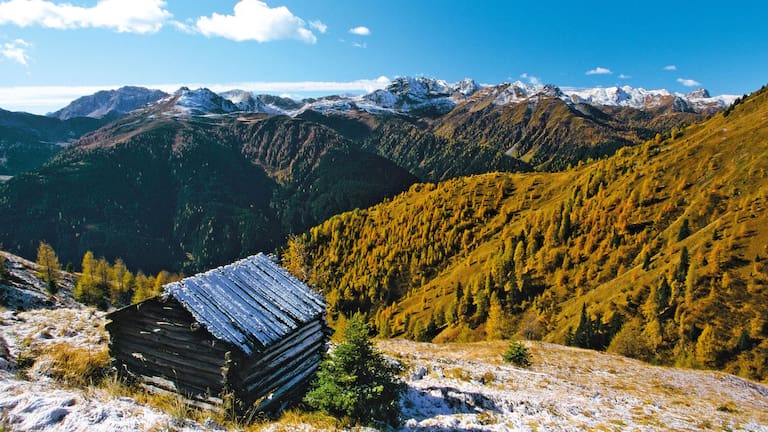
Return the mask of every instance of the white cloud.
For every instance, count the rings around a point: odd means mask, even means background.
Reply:
[[[677,69],[676,65],[668,65],[664,67],[663,70],[668,71],[676,71]]]
[[[618,77],[620,79],[630,79],[631,77],[631,76],[623,74],[619,74]]]
[[[178,30],[184,33],[189,34],[197,34],[198,30],[194,24],[186,23],[174,20],[172,20],[168,23]]]
[[[356,42],[352,43],[352,46],[358,48],[367,48],[367,44],[365,43],[359,43]]]
[[[14,24],[21,27],[26,27],[34,25],[61,30],[92,27],[97,28],[106,28],[119,32],[143,34],[157,32],[172,15],[164,8],[167,3],[163,0],[99,0],[93,7],[82,7],[73,5],[69,3],[56,3],[46,0],[9,0],[0,2],[0,25],[7,24]]]
[[[612,74],[612,71],[609,69],[601,67],[597,67],[594,69],[590,70],[585,73],[587,75],[603,75]]]
[[[317,41],[316,36],[307,28],[304,20],[292,14],[286,6],[271,8],[264,2],[257,0],[240,0],[234,7],[234,15],[222,15],[214,12],[210,17],[200,17],[196,23],[197,29],[207,37],[218,36],[237,41],[253,40],[259,42],[266,42],[278,40],[294,39],[313,44]]]
[[[541,82],[539,78],[535,76],[531,75],[530,76],[528,73],[524,73],[520,75],[520,78],[528,80],[529,83],[533,85],[541,85]]]
[[[702,84],[701,83],[692,79],[690,79],[678,78],[676,81],[684,86],[689,87],[699,86]]]
[[[312,20],[314,21],[309,21],[309,26],[314,29],[323,34],[326,33],[328,26],[320,21],[318,20]]]
[[[369,28],[364,26],[359,26],[349,29],[349,33],[361,36],[367,36],[371,34],[371,32]]]
[[[17,39],[12,42],[5,43],[0,46],[0,54],[5,58],[25,66],[28,65],[29,57],[26,51],[30,44],[21,39]]]
[[[323,81],[269,82],[198,83],[130,84],[154,89],[158,89],[171,93],[183,86],[194,88],[206,87],[215,92],[221,92],[234,89],[273,94],[289,94],[299,98],[302,93],[321,93],[326,94],[363,92],[367,93],[384,88],[392,82],[388,77],[382,76],[377,78],[335,82]],[[41,114],[54,111],[65,106],[78,97],[89,95],[101,90],[117,89],[123,85],[103,86],[34,86],[0,87],[0,108],[15,111],[24,111]]]

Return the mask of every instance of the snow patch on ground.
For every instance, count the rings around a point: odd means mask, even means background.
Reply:
[[[115,431],[172,430],[193,431],[205,430],[200,425],[188,424],[184,421],[179,422],[168,415],[138,404],[131,398],[110,398],[106,395],[97,391],[88,395],[78,390],[58,388],[51,382],[33,382],[18,380],[7,372],[0,372],[0,407],[7,425],[17,431]]]
[[[623,357],[547,344],[527,343],[535,356],[532,369],[520,369],[501,362],[501,353],[505,347],[504,342],[458,345],[433,345],[394,340],[379,343],[383,350],[410,366],[407,378],[408,390],[402,402],[404,424],[402,431],[445,430],[524,431],[635,430],[644,431],[717,429],[751,431],[768,431],[768,387],[727,374],[656,367]]]
[[[6,424],[11,430],[24,431],[132,431],[157,430],[195,431],[212,430],[216,425],[201,425],[186,419],[177,419],[152,408],[139,404],[129,397],[115,397],[100,389],[94,388],[82,389],[72,388],[47,376],[46,360],[39,359],[24,375],[13,369],[17,358],[42,352],[49,346],[62,343],[93,350],[102,349],[107,342],[104,313],[85,307],[47,310],[43,309],[24,312],[6,311],[0,313],[0,334],[7,344],[9,361],[0,372],[0,429]]]
[[[407,389],[402,402],[402,431],[534,431],[628,430],[641,431],[714,429],[740,431],[768,431],[768,386],[723,373],[655,367],[624,357],[536,342],[525,342],[533,354],[533,366],[525,370],[503,363],[500,358],[506,342],[440,345],[388,339],[377,344],[385,353],[408,367],[405,377]],[[201,431],[222,429],[213,422],[200,423],[168,414],[138,403],[132,398],[116,396],[103,388],[73,388],[47,377],[44,366],[37,364],[21,375],[7,363],[0,371],[0,426],[21,431],[118,431],[150,430]],[[13,359],[24,351],[41,352],[48,344],[65,343],[80,347],[103,348],[107,341],[104,313],[81,307],[64,309],[0,312],[0,333],[8,346],[9,358]],[[262,426],[267,431],[311,431],[313,426],[273,423]]]

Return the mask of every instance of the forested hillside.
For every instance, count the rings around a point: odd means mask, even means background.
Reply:
[[[383,336],[403,335],[422,340],[475,340],[519,334],[525,337],[612,351],[654,362],[718,368],[761,380],[768,378],[768,227],[764,223],[768,214],[768,95],[765,88],[713,118],[619,151],[615,156],[559,173],[508,174],[496,173],[455,179],[439,184],[421,184],[379,206],[338,215],[289,242],[283,257],[294,273],[325,291],[333,318],[341,326],[345,315],[362,309]]]
[[[88,118],[74,118],[63,120],[20,112],[12,112],[0,109],[0,175],[11,176],[21,172],[37,168],[56,154],[64,147],[86,133],[94,130],[106,124],[107,120]]]
[[[332,130],[315,123],[278,116],[227,117],[216,119],[197,117],[182,119],[156,117],[150,113],[139,113],[125,117],[88,136],[37,171],[16,176],[0,188],[0,214],[6,228],[0,235],[4,248],[32,257],[39,241],[51,243],[63,262],[78,263],[87,249],[112,261],[120,257],[132,268],[154,273],[163,270],[194,272],[216,266],[261,250],[273,250],[290,232],[303,230],[337,213],[374,204],[407,188],[416,178],[385,159],[361,151]]]

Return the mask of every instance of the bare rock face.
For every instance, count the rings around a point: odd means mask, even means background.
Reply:
[[[115,90],[104,90],[91,95],[79,98],[60,110],[49,114],[49,116],[64,120],[79,117],[87,117],[99,119],[107,117],[116,117],[155,102],[169,95],[164,92],[140,87],[126,86]]]
[[[34,263],[18,256],[0,250],[0,255],[4,256],[7,273],[0,283],[0,305],[14,311],[22,311],[36,309],[51,309],[65,307],[77,307],[78,303],[73,299],[72,292],[75,282],[75,278],[72,274],[61,271],[57,283],[58,290],[56,294],[52,295],[48,293],[44,282],[37,277],[38,266]]]

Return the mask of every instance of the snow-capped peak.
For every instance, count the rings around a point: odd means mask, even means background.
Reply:
[[[731,95],[724,95],[711,97],[706,89],[699,89],[687,94],[673,93],[665,89],[647,90],[643,88],[634,88],[630,86],[610,87],[567,91],[566,94],[573,103],[585,103],[593,105],[630,107],[640,109],[652,109],[671,104],[675,111],[685,111],[710,113],[724,108],[733,103],[736,97]]]
[[[302,107],[303,105],[292,100],[268,95],[259,95],[243,90],[232,90],[221,93],[221,96],[233,103],[237,108],[238,111],[258,113],[275,114],[291,114]]]
[[[710,93],[704,88],[700,88],[686,94],[685,96],[690,99],[700,99],[711,98]]]
[[[238,111],[238,107],[233,103],[212,91],[206,88],[200,88],[195,90],[191,90],[186,87],[182,87],[174,93],[177,98],[174,107],[174,112],[180,114],[200,115],[207,114],[218,114],[229,113]]]
[[[173,106],[164,112],[171,115],[203,115],[239,112],[297,115],[307,110],[326,112],[366,111],[373,114],[392,113],[416,115],[425,113],[430,115],[447,113],[459,104],[490,100],[494,105],[499,106],[521,103],[537,103],[542,97],[560,99],[570,104],[585,104],[601,106],[629,107],[639,109],[654,109],[667,107],[675,111],[713,113],[733,103],[737,96],[725,95],[712,97],[705,89],[698,89],[687,94],[673,93],[665,89],[649,90],[627,86],[600,87],[584,89],[562,88],[549,84],[528,84],[521,81],[496,85],[479,84],[474,80],[466,78],[454,83],[425,77],[398,77],[384,88],[360,96],[329,96],[298,101],[271,95],[259,95],[243,90],[232,90],[217,94],[206,88],[191,90],[184,86],[173,94],[157,103],[167,107],[169,103]]]
[[[455,105],[480,89],[480,87],[474,80],[466,79],[450,84],[443,80],[439,80],[423,77],[400,77],[393,80],[391,84],[384,89],[378,90],[362,97],[360,101],[364,103],[369,103],[384,109],[405,112],[433,108],[440,112],[450,111]]]

